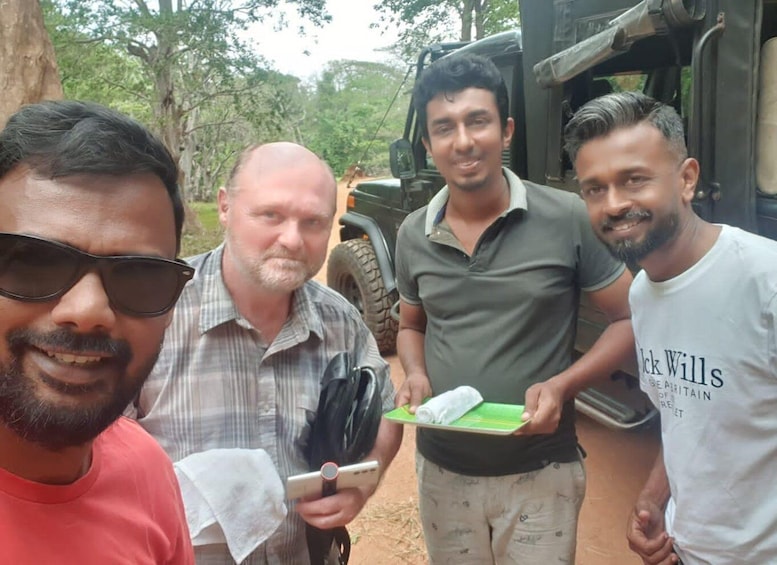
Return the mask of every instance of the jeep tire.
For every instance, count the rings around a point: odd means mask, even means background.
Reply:
[[[327,266],[327,283],[329,287],[339,292],[358,309],[367,326],[375,338],[381,353],[393,353],[396,345],[397,323],[391,316],[391,306],[396,299],[386,291],[372,245],[368,240],[355,239],[342,242],[334,247],[329,256]]]

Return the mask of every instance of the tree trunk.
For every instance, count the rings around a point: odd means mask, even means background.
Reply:
[[[475,0],[465,0],[462,4],[461,21],[462,23],[460,41],[470,41],[472,38],[472,33],[473,15]]]
[[[489,0],[477,0],[475,4],[475,19],[476,39],[482,39],[485,35],[485,14],[487,13],[489,6]]]
[[[61,83],[52,44],[44,26],[42,11],[38,0],[0,0],[0,94],[0,128],[3,127],[9,116],[25,104],[47,99],[61,99],[63,95]]]

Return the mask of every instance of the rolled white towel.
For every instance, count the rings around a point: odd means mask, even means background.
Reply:
[[[480,393],[474,388],[470,386],[459,386],[459,387],[436,396],[417,408],[415,415],[417,423],[433,423],[446,425],[456,420],[481,403],[483,399]]]

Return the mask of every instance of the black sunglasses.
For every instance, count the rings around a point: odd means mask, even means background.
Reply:
[[[114,309],[134,317],[152,317],[161,315],[173,308],[184,286],[194,276],[194,269],[183,261],[143,256],[96,256],[64,244],[28,235],[0,233],[0,295],[17,300],[34,302],[51,300],[61,297],[69,290],[92,268],[99,272],[104,289]]]

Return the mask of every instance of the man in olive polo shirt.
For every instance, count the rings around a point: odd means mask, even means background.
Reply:
[[[536,564],[574,562],[577,519],[586,487],[574,426],[573,395],[596,379],[610,374],[635,352],[626,292],[633,277],[623,264],[614,260],[592,231],[584,204],[577,195],[524,181],[501,166],[502,150],[508,148],[515,124],[508,116],[508,93],[497,68],[483,57],[453,54],[434,63],[419,78],[413,95],[425,147],[448,184],[427,206],[409,215],[401,227],[397,244],[397,272],[401,301],[398,352],[407,377],[397,397],[398,406],[409,402],[413,411],[425,397],[467,384],[479,390],[485,401],[524,404],[531,421],[512,436],[490,436],[422,429],[417,433],[417,466],[421,517],[431,563],[513,563]],[[572,365],[579,291],[587,292],[594,303],[612,322],[588,353]]]

